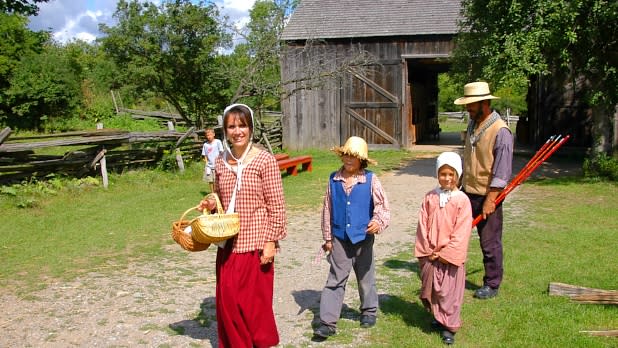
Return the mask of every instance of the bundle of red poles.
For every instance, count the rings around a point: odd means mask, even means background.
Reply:
[[[495,201],[496,206],[503,201],[507,195],[528,178],[535,169],[536,169],[560,147],[570,138],[570,134],[564,137],[560,135],[555,136],[551,136],[529,161],[511,181],[499,194]],[[484,219],[481,213],[472,221],[472,227],[474,227]]]

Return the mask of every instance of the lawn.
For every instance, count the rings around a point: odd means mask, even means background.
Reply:
[[[472,299],[472,291],[480,285],[483,272],[478,238],[472,239],[467,266],[468,287],[462,313],[465,325],[455,338],[459,347],[617,347],[616,337],[594,337],[580,331],[618,329],[618,310],[615,305],[579,304],[562,297],[548,296],[548,284],[554,282],[606,289],[618,289],[616,254],[618,235],[618,188],[617,184],[578,178],[526,182],[505,204],[505,278],[499,297],[486,301]],[[121,268],[138,259],[142,261],[162,257],[162,246],[169,244],[170,222],[179,219],[178,215],[204,197],[206,186],[201,180],[202,163],[188,164],[185,174],[143,170],[111,175],[109,188],[104,190],[96,180],[55,180],[12,187],[0,187],[0,257],[4,264],[0,271],[0,289],[25,296],[50,283],[72,279],[79,275],[96,269],[103,273],[109,263]],[[419,282],[416,261],[409,252],[395,255],[377,266],[380,276],[389,282],[378,284],[381,294],[380,321],[369,333],[366,347],[424,347],[441,345],[440,336],[429,329],[428,315],[418,301]],[[315,159],[312,175],[283,176],[287,206],[294,210],[314,209],[320,205],[328,174],[341,164],[330,151],[307,150]],[[375,151],[370,154],[381,164],[373,168],[377,173],[397,167],[417,154],[401,151]],[[336,345],[340,338],[336,336],[329,342]]]

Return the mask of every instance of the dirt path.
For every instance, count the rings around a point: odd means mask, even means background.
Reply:
[[[56,283],[23,299],[7,294],[1,296],[2,310],[0,317],[0,347],[146,347],[165,346],[178,347],[217,347],[214,301],[215,278],[214,273],[215,250],[189,254],[184,252],[176,245],[169,245],[169,256],[152,264],[133,263],[121,270],[113,265],[69,283]],[[281,346],[318,346],[311,341],[312,324],[317,318],[319,295],[327,275],[328,266],[325,260],[314,262],[321,243],[319,210],[289,214],[288,237],[282,244],[283,249],[276,262],[276,280],[274,306],[281,338]],[[424,193],[435,185],[435,154],[412,162],[404,168],[380,176],[390,201],[392,210],[392,223],[388,230],[376,239],[375,250],[378,266],[384,259],[412,246],[417,210]],[[358,294],[351,286],[346,293],[345,303],[351,308],[358,308]],[[431,147],[417,147],[418,151],[431,151],[458,150],[458,146]],[[547,166],[547,172],[561,174],[560,170]],[[363,330],[359,329],[357,340],[362,340]],[[378,292],[383,295],[383,288],[378,282]],[[514,171],[523,164],[520,159]]]

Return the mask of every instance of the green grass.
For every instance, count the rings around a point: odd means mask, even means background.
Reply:
[[[617,306],[575,303],[566,298],[547,295],[550,281],[597,288],[618,289],[616,254],[618,235],[618,185],[573,178],[559,180],[527,181],[505,204],[505,279],[498,298],[486,301],[472,299],[472,291],[481,284],[483,272],[478,237],[471,240],[467,268],[468,287],[462,313],[464,325],[456,337],[456,345],[462,347],[616,347],[616,338],[589,336],[579,331],[618,329],[618,311]],[[94,184],[92,180],[65,181],[55,180],[47,184],[33,183],[20,187],[2,187],[0,191],[0,255],[3,265],[0,269],[0,288],[25,297],[49,283],[71,279],[86,272],[122,269],[132,262],[172,256],[161,247],[173,243],[169,235],[171,222],[177,220],[182,212],[200,200],[206,192],[208,186],[201,181],[202,163],[192,163],[183,174],[155,171],[134,171],[111,176],[108,190]],[[429,330],[429,317],[418,300],[419,283],[416,260],[412,256],[410,248],[378,265],[381,299],[378,325],[367,332],[366,347],[425,347],[442,345],[439,335]],[[340,167],[340,161],[331,151],[307,150],[290,155],[309,154],[314,156],[313,173],[301,172],[295,177],[284,175],[283,180],[287,206],[294,210],[319,209],[329,173]],[[373,151],[369,154],[381,164],[369,168],[379,173],[397,167],[404,161],[420,154],[398,151]],[[329,343],[353,343],[357,322],[342,319],[339,333]]]
[[[530,182],[523,185],[517,199],[506,203],[506,219],[504,236],[505,262],[505,278],[498,297],[487,301],[472,299],[473,290],[482,284],[483,269],[478,237],[471,240],[467,265],[467,287],[462,314],[464,326],[456,336],[456,344],[461,347],[616,347],[616,337],[593,337],[579,331],[618,329],[618,309],[615,305],[579,304],[564,297],[547,295],[549,282],[558,282],[581,286],[606,289],[618,289],[616,254],[616,242],[618,238],[618,220],[615,213],[618,209],[618,185],[599,182],[593,183],[578,179],[564,179]],[[385,282],[377,285],[391,295],[381,303],[382,314],[380,328],[372,333],[369,346],[407,347],[410,341],[416,346],[436,346],[441,344],[439,334],[429,330],[430,315],[424,311],[418,297],[420,282],[417,275],[418,266],[410,251],[386,261],[379,269],[380,274],[390,280],[387,290]],[[520,208],[525,213],[511,216],[509,212]]]
[[[182,212],[194,205],[207,193],[208,187],[202,180],[203,163],[189,163],[184,174],[156,171],[138,170],[110,176],[108,190],[96,184],[99,180],[64,180],[56,178],[48,182],[37,182],[9,187],[0,187],[0,259],[4,262],[0,272],[0,287],[9,287],[23,293],[46,286],[46,281],[69,280],[82,273],[102,269],[121,268],[136,258],[154,258],[162,256],[164,252],[161,246],[173,243],[170,237],[171,222],[179,219]],[[295,177],[284,175],[283,179],[286,203],[292,210],[319,209],[330,172],[337,169],[342,163],[332,151],[303,151],[314,156],[313,172],[301,172]],[[378,173],[399,166],[403,160],[411,158],[411,153],[402,151],[376,151],[369,154],[381,163],[370,168]]]

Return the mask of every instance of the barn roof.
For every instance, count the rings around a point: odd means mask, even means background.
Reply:
[[[460,0],[302,0],[292,15],[283,31],[281,40],[327,39],[344,38],[423,35],[454,34],[458,32],[457,22],[460,18]]]

